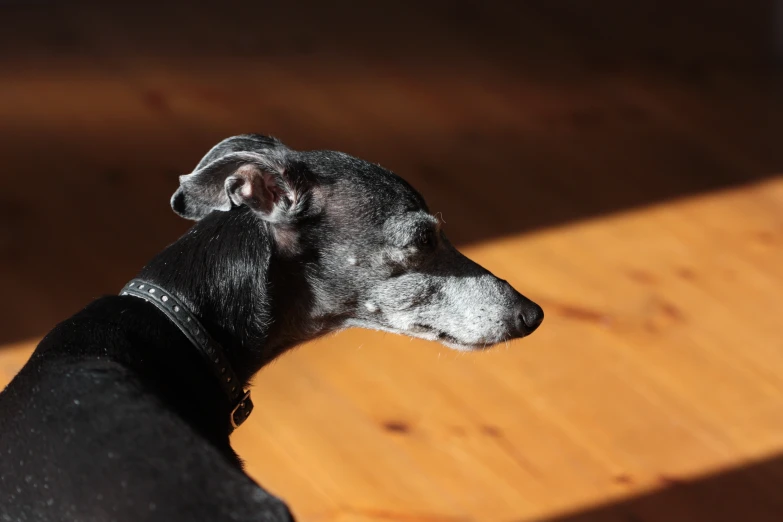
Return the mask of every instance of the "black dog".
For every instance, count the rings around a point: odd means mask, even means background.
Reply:
[[[293,519],[284,503],[264,491],[246,475],[229,442],[229,433],[249,415],[253,405],[244,390],[253,373],[292,346],[338,329],[355,326],[379,329],[442,342],[459,350],[479,349],[531,333],[544,319],[541,308],[451,247],[419,193],[390,171],[342,153],[324,151],[296,152],[269,137],[251,135],[229,138],[212,149],[190,175],[183,176],[171,202],[176,213],[198,222],[190,231],[152,260],[118,296],[100,298],[50,332],[0,397],[0,521],[281,521]]]

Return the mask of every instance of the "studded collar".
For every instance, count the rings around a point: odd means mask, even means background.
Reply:
[[[232,407],[229,420],[231,432],[248,418],[253,408],[250,391],[243,390],[242,385],[230,365],[222,347],[212,338],[203,326],[184,304],[166,290],[158,286],[139,279],[133,279],[121,290],[121,295],[134,296],[152,304],[166,315],[169,320],[176,325],[197,349],[207,363],[227,397]]]

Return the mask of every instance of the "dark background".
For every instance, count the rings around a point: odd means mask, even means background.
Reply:
[[[0,2],[0,292],[0,344],[38,337],[94,297],[118,290],[154,254],[189,226],[167,207],[179,174],[188,173],[214,142],[244,131],[274,134],[293,148],[335,148],[385,165],[411,181],[445,219],[448,234],[460,245],[518,234],[761,180],[783,172],[783,12],[770,1],[596,1],[531,0],[515,2],[269,2],[205,4],[185,3],[105,5],[80,2]],[[651,519],[677,505],[699,522],[700,507],[722,502],[732,506],[755,506],[763,513],[780,513],[780,504],[770,505],[783,479],[780,457],[693,483],[670,483],[663,492],[556,519],[560,521],[643,520],[633,513],[648,513]]]
[[[336,148],[385,165],[410,180],[445,218],[452,239],[461,244],[529,231],[760,179],[782,170],[781,134],[783,108],[776,11],[773,2],[541,1],[507,2],[348,2],[160,3],[104,4],[80,2],[0,2],[0,288],[15,299],[0,301],[0,342],[36,337],[94,297],[120,288],[149,257],[187,228],[167,207],[179,174],[187,173],[217,140],[248,131],[273,134],[294,148]]]

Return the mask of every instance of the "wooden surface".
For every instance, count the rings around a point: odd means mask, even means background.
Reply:
[[[417,186],[446,221],[446,231],[469,255],[543,305],[548,317],[533,337],[486,353],[459,355],[433,344],[353,330],[299,348],[268,367],[255,379],[255,413],[234,439],[254,478],[289,502],[301,521],[499,522],[623,522],[780,521],[783,517],[783,333],[780,323],[783,283],[783,82],[769,55],[771,2],[657,7],[655,2],[623,2],[385,3],[362,7],[343,0],[322,8],[301,2],[279,6],[237,6],[228,13],[190,6],[90,8],[38,3],[0,8],[0,290],[16,299],[0,301],[0,384],[12,378],[41,334],[98,295],[115,292],[147,259],[188,227],[167,208],[179,174],[188,172],[215,141],[246,130],[275,134],[294,148],[337,148],[389,166]]]

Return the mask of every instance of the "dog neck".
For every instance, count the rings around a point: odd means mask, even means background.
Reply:
[[[274,242],[268,225],[257,218],[245,208],[225,212],[214,212],[202,219],[177,241],[158,254],[140,273],[139,277],[164,288],[183,302],[223,347],[239,378],[245,386],[254,373],[297,341],[281,321],[285,314],[284,299],[278,299],[272,292],[270,281],[285,263],[277,259]],[[297,283],[286,279],[286,287]]]

